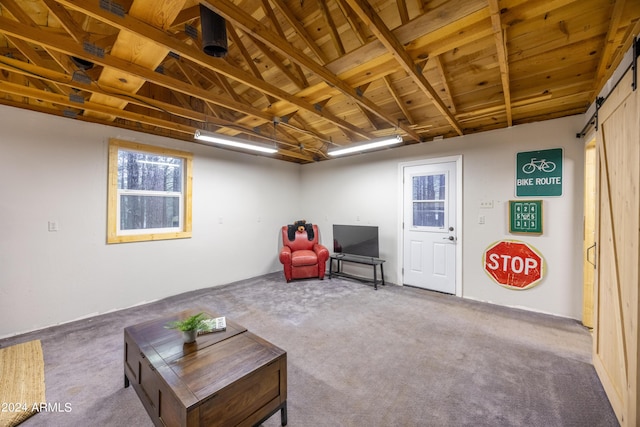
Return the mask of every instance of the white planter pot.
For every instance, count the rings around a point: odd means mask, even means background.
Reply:
[[[182,331],[182,334],[184,343],[192,343],[196,341],[197,331],[193,330],[194,331]]]

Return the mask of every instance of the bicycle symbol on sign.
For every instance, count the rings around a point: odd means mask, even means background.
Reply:
[[[530,162],[523,165],[522,170],[524,173],[529,174],[533,173],[536,170],[549,173],[556,169],[556,165],[553,161],[548,161],[545,159],[536,160],[535,158],[532,158]]]

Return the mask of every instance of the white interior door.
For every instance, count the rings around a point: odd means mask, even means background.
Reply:
[[[456,219],[456,161],[449,162],[435,163],[404,167],[403,195],[403,283],[409,285],[451,294],[456,294],[456,244],[457,240]]]

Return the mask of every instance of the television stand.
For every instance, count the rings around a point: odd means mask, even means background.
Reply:
[[[339,254],[331,254],[329,261],[329,279],[331,279],[333,275],[355,279],[357,280],[373,282],[376,291],[378,283],[376,266],[380,266],[381,284],[385,286],[383,267],[385,260],[377,258],[343,254],[337,253]],[[342,271],[342,263],[344,262],[368,265],[373,267],[373,280],[349,274]],[[336,271],[333,271],[333,263],[334,259],[337,263],[337,267]]]

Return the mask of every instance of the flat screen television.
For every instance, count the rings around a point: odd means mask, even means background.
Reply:
[[[341,253],[347,255],[356,255],[366,257],[379,258],[378,226],[372,226],[338,225],[334,224],[333,229],[334,253],[338,254]]]

